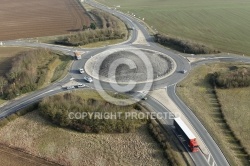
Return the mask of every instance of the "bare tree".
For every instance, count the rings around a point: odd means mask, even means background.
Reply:
[[[9,73],[8,77],[12,80],[13,80],[14,85],[15,87],[15,82],[19,75],[19,73],[14,71],[10,73]]]
[[[3,94],[3,89],[7,84],[8,82],[4,77],[0,76],[0,88],[2,96]]]

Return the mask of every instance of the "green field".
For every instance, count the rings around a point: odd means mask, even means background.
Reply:
[[[104,3],[112,7],[119,5],[122,7],[118,9],[126,12],[134,13],[138,17],[145,18],[145,22],[159,31],[174,37],[179,37],[193,40],[204,43],[208,45],[221,50],[222,51],[238,53],[250,55],[250,1],[246,0],[164,0],[112,0],[98,0],[99,2]]]

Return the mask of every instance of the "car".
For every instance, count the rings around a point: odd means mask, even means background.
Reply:
[[[145,97],[142,97],[142,100],[147,100],[147,96],[143,96]]]
[[[84,69],[82,68],[80,68],[79,71],[82,75],[84,73]]]
[[[86,76],[85,75],[84,80],[90,83],[93,82],[92,78],[88,76]]]
[[[75,87],[79,88],[83,88],[87,85],[83,84],[79,84]]]
[[[187,71],[188,70],[183,70],[182,72],[184,75]]]
[[[73,86],[69,86],[65,88],[68,90],[75,89],[75,87]]]
[[[137,98],[140,100],[147,100],[147,95],[143,94],[139,94],[138,96],[137,94]]]
[[[147,100],[147,96],[145,95],[141,95],[140,98],[142,100]]]

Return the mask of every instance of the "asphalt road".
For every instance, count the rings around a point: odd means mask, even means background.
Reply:
[[[160,103],[156,100],[154,98],[148,97],[147,101],[146,102],[150,108],[152,108],[155,112],[162,113],[169,112],[167,113],[171,114],[171,111],[170,111]],[[201,151],[194,153],[190,152],[188,146],[185,146],[186,150],[190,153],[189,154],[196,164],[196,165],[209,166],[209,165],[206,159],[202,153]],[[163,119],[164,123],[165,122],[163,126],[167,128],[172,127],[173,123],[173,121],[172,116],[167,116],[167,119]]]
[[[94,83],[89,84],[84,81],[83,78],[86,74],[80,74],[78,69],[83,67],[88,59],[97,54],[109,49],[120,48],[125,48],[132,45],[132,43],[137,40],[138,33],[137,29],[141,31],[150,45],[133,45],[134,47],[154,50],[168,55],[176,62],[176,69],[173,74],[166,78],[153,82],[151,90],[166,87],[166,92],[180,109],[195,129],[211,154],[211,159],[207,161],[208,156],[205,156],[202,152],[194,153],[189,153],[196,165],[210,165],[214,164],[220,166],[224,166],[229,165],[225,157],[215,142],[198,119],[192,112],[178,97],[175,92],[175,85],[183,79],[188,73],[183,74],[179,71],[185,70],[189,71],[195,67],[206,63],[219,62],[241,62],[250,63],[250,58],[239,56],[229,56],[227,55],[219,57],[213,56],[205,56],[202,60],[193,63],[189,63],[185,56],[189,56],[191,55],[179,56],[169,50],[167,50],[153,42],[153,37],[149,35],[149,34],[145,27],[139,23],[137,19],[126,15],[122,13],[90,0],[86,0],[87,3],[115,15],[121,19],[130,27],[135,29],[130,31],[131,33],[129,40],[121,44],[108,46],[107,47],[91,49],[84,49],[41,43],[34,41],[25,40],[5,41],[2,43],[6,46],[18,46],[46,48],[63,52],[64,53],[73,56],[73,51],[84,51],[86,52],[82,60],[75,60],[67,76],[63,79],[53,84],[48,87],[32,93],[19,99],[17,99],[10,101],[4,106],[0,108],[0,119],[27,106],[40,100],[45,97],[54,95],[65,91],[67,90],[62,88],[62,85],[69,82],[72,77],[77,81],[86,83],[91,88],[95,88]],[[151,98],[145,101],[155,112],[168,112],[170,111],[158,102]],[[106,90],[112,90],[111,84],[107,82],[101,82],[102,88]],[[145,83],[135,84],[134,91],[139,91],[143,89]],[[166,124],[171,125],[172,123],[172,119],[165,119]]]

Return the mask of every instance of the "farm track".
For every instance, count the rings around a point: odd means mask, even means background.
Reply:
[[[0,156],[1,158],[0,165],[6,165],[11,166],[18,165],[35,166],[33,165],[48,166],[54,166],[58,165],[58,164],[50,162],[44,159],[36,157],[36,156],[31,155],[27,153],[22,152],[22,151],[10,148],[9,147],[2,144],[0,144]]]
[[[37,0],[26,0],[21,2],[17,0],[10,1],[0,0],[1,4],[0,9],[0,40],[9,40],[23,38],[28,38],[35,37],[56,35],[69,33],[71,31],[75,31],[81,29],[83,24],[86,25],[90,25],[90,19],[85,9],[82,8],[76,0],[45,0],[41,1]]]

